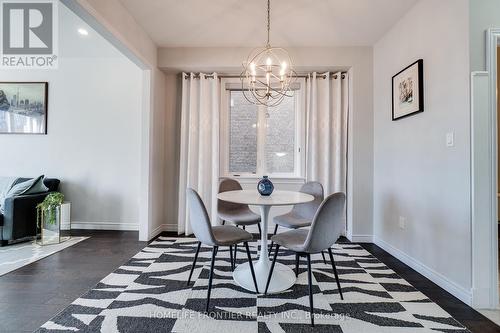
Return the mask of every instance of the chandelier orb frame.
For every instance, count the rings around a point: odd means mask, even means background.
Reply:
[[[293,97],[292,83],[296,80],[297,75],[293,68],[293,63],[289,54],[284,48],[278,47],[272,47],[269,40],[270,32],[270,0],[267,0],[267,42],[265,47],[255,48],[249,55],[246,61],[243,65],[243,71],[240,76],[242,87],[243,95],[250,103],[269,107],[273,107],[279,105],[285,97]]]

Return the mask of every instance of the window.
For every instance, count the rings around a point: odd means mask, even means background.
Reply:
[[[236,173],[255,174],[257,171],[257,143],[258,112],[260,108],[250,103],[245,99],[241,91],[230,91],[229,122],[229,173]]]
[[[303,144],[302,116],[303,108],[300,104],[301,90],[295,91],[294,97],[286,97],[281,104],[276,107],[272,108],[252,104],[246,100],[240,87],[234,81],[223,84],[222,101],[221,140],[221,166],[222,176],[231,177],[260,177],[264,175],[287,178],[295,178],[302,177],[302,156],[301,148]]]
[[[295,98],[285,98],[281,104],[276,107],[269,110],[264,110],[266,113],[264,118],[265,134],[265,146],[264,151],[265,171],[270,174],[277,173],[283,173],[287,174],[294,173],[295,165],[296,133]]]

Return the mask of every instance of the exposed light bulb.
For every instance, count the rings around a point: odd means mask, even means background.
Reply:
[[[254,77],[256,74],[256,66],[254,62],[250,63],[250,67],[251,73]]]
[[[256,80],[256,64],[253,62],[251,62],[250,65],[251,82],[251,83],[253,86]]]
[[[271,66],[272,65],[272,61],[270,57],[269,56],[266,60],[266,64],[267,66]]]

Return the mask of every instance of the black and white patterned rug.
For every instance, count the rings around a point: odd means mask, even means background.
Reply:
[[[320,254],[312,257],[314,286],[315,328],[310,327],[308,291],[306,265],[302,260],[296,284],[289,290],[273,295],[255,295],[238,286],[232,279],[228,248],[219,248],[215,269],[211,301],[211,313],[204,314],[211,249],[202,246],[190,288],[186,284],[197,244],[195,239],[160,237],[52,319],[43,325],[37,332],[187,332],[241,333],[250,332],[345,332],[359,333],[390,332],[469,332],[442,309],[357,244],[337,244],[333,248],[345,300],[340,300],[331,266],[324,264]],[[277,260],[294,268],[295,255],[281,250]],[[243,263],[247,259],[240,246],[239,262]],[[252,257],[256,257],[257,241],[251,245]]]

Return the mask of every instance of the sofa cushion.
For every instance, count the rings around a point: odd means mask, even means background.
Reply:
[[[46,187],[47,187],[49,192],[51,192],[58,191],[60,183],[60,180],[55,178],[44,178],[43,182]],[[24,182],[31,179],[32,178],[17,178],[17,179],[14,185],[19,183]]]
[[[45,178],[44,180],[44,184],[48,189],[51,192],[58,191],[60,183],[60,181],[59,179],[51,178]]]
[[[36,178],[31,187],[30,187],[24,192],[21,194],[32,194],[43,193],[49,191],[49,188],[44,185],[44,177],[43,175]]]
[[[43,185],[43,175],[36,178],[30,179],[26,181],[22,182],[18,182],[10,188],[10,189],[5,195],[2,202],[0,202],[0,213],[4,214],[5,208],[5,200],[8,198],[14,197],[25,194],[29,194],[29,191],[35,191],[30,193],[35,193],[46,192],[48,189]],[[40,185],[40,183],[42,183],[43,188]]]
[[[32,179],[33,178],[18,177],[12,185],[13,186],[27,181]]]
[[[21,182],[16,183],[7,193],[6,198],[11,197],[18,196],[23,194],[27,194],[31,189],[38,190],[39,186],[39,183],[44,180],[43,179],[43,175],[36,178],[34,178]]]

